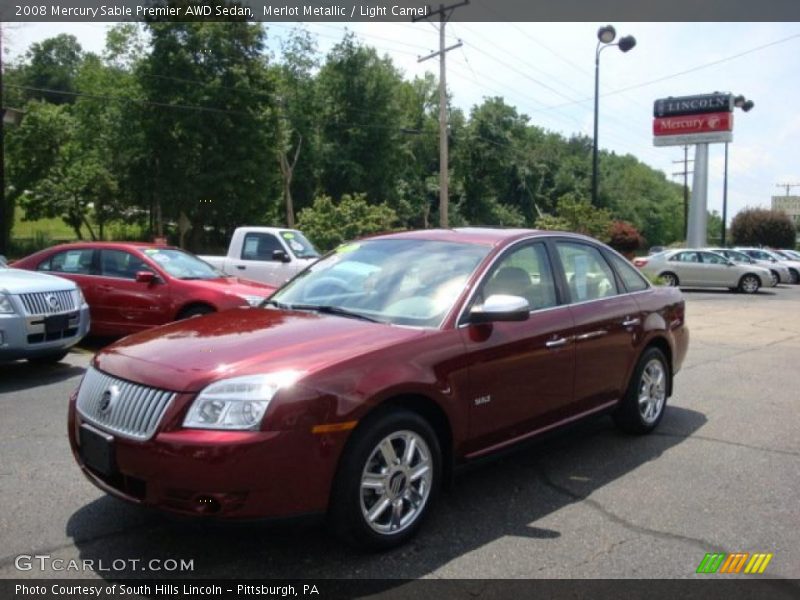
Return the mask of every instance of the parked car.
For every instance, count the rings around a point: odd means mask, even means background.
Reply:
[[[800,260],[800,252],[795,251],[790,249],[773,249],[772,252],[788,260],[796,261]]]
[[[91,332],[96,335],[116,336],[125,335],[180,319],[241,306],[254,306],[260,303],[274,291],[273,287],[224,275],[195,256],[177,248],[141,243],[87,242],[59,245],[36,253],[16,262],[15,267],[46,272],[71,280],[79,284],[90,306],[92,322]]]
[[[800,261],[788,260],[781,256],[767,249],[755,248],[742,248],[738,247],[734,249],[742,252],[755,259],[766,261],[774,261],[774,264],[782,264],[788,268],[790,275],[790,283],[795,284],[800,283]]]
[[[277,288],[319,258],[319,253],[300,231],[291,229],[264,227],[239,227],[234,231],[226,256],[201,256],[199,257],[226,274],[241,276],[273,286]]]
[[[708,248],[709,251],[717,253],[738,264],[755,265],[768,269],[771,273],[772,287],[774,287],[780,283],[791,283],[791,276],[788,267],[776,261],[767,261],[755,259],[742,252],[728,248]]]
[[[336,532],[349,541],[369,548],[387,548],[404,542],[417,530],[454,465],[475,459],[584,417],[610,412],[619,426],[630,433],[648,433],[658,426],[689,343],[681,291],[652,285],[620,255],[590,237],[524,230],[456,229],[396,233],[347,244],[326,256],[279,290],[260,308],[204,316],[133,335],[99,352],[69,403],[69,435],[75,458],[88,479],[105,492],[129,501],[187,515],[212,515],[222,518],[280,517],[327,512]]]
[[[721,255],[706,250],[694,249],[679,249],[647,257],[635,259],[634,264],[650,276],[661,278],[669,286],[692,287],[726,287],[732,290],[747,293],[755,293],[762,287],[772,287],[772,275],[770,271],[760,266],[747,264],[743,265],[737,264]]]
[[[668,249],[664,246],[651,246],[648,251],[648,255],[651,255],[660,253]]]
[[[51,363],[60,361],[68,352],[70,348],[81,340],[88,332],[90,321],[89,309],[79,288],[75,283],[57,277],[8,268],[3,260],[0,264],[0,362],[24,359],[35,362]]]

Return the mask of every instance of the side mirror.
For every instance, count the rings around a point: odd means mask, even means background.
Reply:
[[[272,253],[272,260],[281,262],[285,263],[290,262],[290,258],[287,253],[283,250],[274,250]]]
[[[152,284],[155,280],[155,274],[150,271],[137,271],[135,277],[135,281],[139,283]]]
[[[528,301],[524,298],[517,296],[499,294],[495,294],[486,299],[483,304],[472,308],[469,315],[469,322],[475,324],[497,322],[503,322],[524,321],[529,318],[530,308]]]

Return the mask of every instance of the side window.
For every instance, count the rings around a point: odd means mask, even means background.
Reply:
[[[59,273],[76,274],[93,274],[93,264],[94,250],[90,249],[74,249],[64,251],[56,254],[39,264],[37,268],[39,270]]]
[[[613,265],[620,276],[625,286],[629,292],[635,292],[644,290],[648,288],[648,283],[635,267],[615,254],[608,254]]]
[[[700,263],[701,261],[698,252],[681,252],[673,257],[671,260],[687,263]]]
[[[721,257],[711,253],[707,252],[701,253],[703,263],[710,264],[726,264],[726,260]]]
[[[284,250],[284,248],[276,237],[272,234],[258,233],[247,233],[245,237],[242,250],[241,259],[246,260],[273,261],[272,255],[274,250]]]
[[[556,242],[559,254],[573,302],[579,302],[617,295],[618,291],[613,272],[598,249],[586,244],[570,242]]]
[[[101,276],[129,279],[135,279],[136,273],[140,271],[153,271],[142,260],[129,252],[117,250],[101,250]]]
[[[484,282],[480,291],[476,298],[479,303],[492,295],[499,294],[518,296],[526,298],[532,311],[557,305],[557,300],[553,276],[546,250],[544,244],[539,243],[527,245],[512,251],[497,263],[488,277]]]

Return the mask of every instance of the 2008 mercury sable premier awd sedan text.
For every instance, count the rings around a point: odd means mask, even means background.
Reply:
[[[623,430],[646,434],[658,425],[689,342],[682,295],[678,289],[652,286],[625,259],[593,239],[575,235],[523,230],[459,229],[396,233],[343,245],[286,284],[262,308],[245,308],[187,320],[127,337],[98,354],[69,405],[69,432],[73,451],[86,476],[101,489],[126,500],[181,513],[233,518],[281,517],[324,512],[339,535],[363,547],[384,548],[404,542],[415,532],[454,466],[585,416],[609,410]]]

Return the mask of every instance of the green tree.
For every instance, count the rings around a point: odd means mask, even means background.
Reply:
[[[345,194],[337,204],[328,196],[321,196],[315,199],[313,205],[300,211],[298,218],[298,226],[320,250],[327,251],[348,240],[355,239],[366,235],[390,231],[396,227],[398,219],[394,210],[385,203],[370,205],[363,194],[349,195]]]
[[[612,223],[611,212],[607,209],[594,207],[586,198],[574,193],[568,193],[560,198],[557,205],[557,214],[555,218],[547,215],[537,219],[536,227],[540,229],[555,229],[575,232],[590,236],[605,242],[610,240],[610,227]]]
[[[797,240],[797,230],[793,221],[785,212],[758,208],[743,210],[736,214],[731,225],[731,236],[734,244],[746,246],[765,246],[779,248],[793,248]]]
[[[347,193],[362,192],[373,202],[384,201],[396,207],[398,199],[398,186],[403,168],[403,156],[397,151],[401,144],[402,114],[399,97],[402,80],[401,76],[388,57],[380,57],[375,49],[360,45],[352,35],[347,35],[328,55],[317,77],[319,112],[320,150],[319,164],[321,189],[335,198]]]
[[[31,89],[25,91],[27,99],[45,100],[55,104],[72,103],[75,99],[75,79],[83,58],[83,51],[75,36],[70,34],[62,34],[31,45],[25,55],[24,64],[20,71],[20,82]]]

